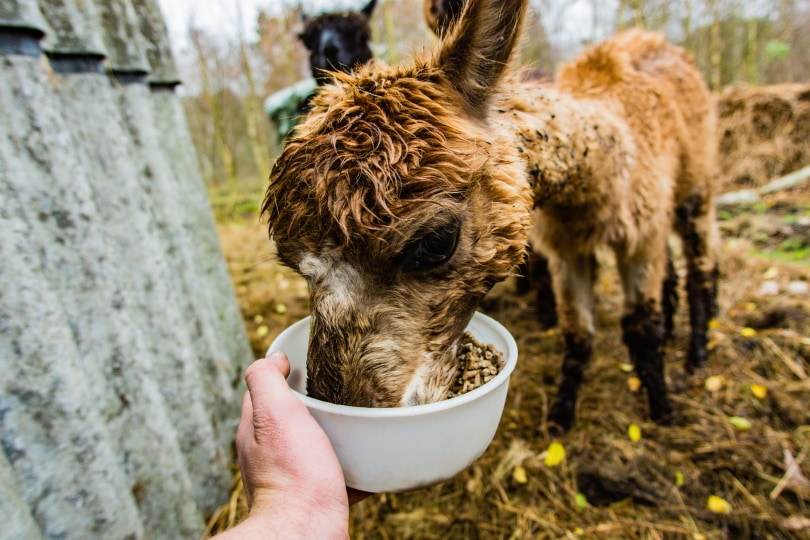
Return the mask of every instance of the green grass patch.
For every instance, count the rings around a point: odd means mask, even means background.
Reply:
[[[260,212],[264,194],[263,189],[252,188],[243,190],[230,190],[226,188],[209,188],[208,194],[214,216],[218,223],[227,223],[234,220],[241,220],[248,216],[257,216]]]
[[[754,255],[773,261],[778,262],[796,264],[805,267],[810,267],[810,246],[803,246],[790,249],[791,240],[788,240],[779,245],[778,248],[770,250],[752,250]],[[789,244],[787,249],[782,246]]]

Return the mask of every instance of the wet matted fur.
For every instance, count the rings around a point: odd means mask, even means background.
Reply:
[[[496,282],[504,279],[525,259],[530,228],[534,246],[550,260],[567,349],[560,388],[551,420],[563,428],[571,426],[578,388],[593,342],[592,303],[596,247],[607,244],[616,251],[625,289],[624,338],[650,397],[651,416],[664,420],[671,412],[663,379],[661,293],[666,267],[666,240],[677,209],[688,207],[684,223],[693,241],[690,274],[696,297],[711,289],[713,270],[713,111],[705,85],[687,55],[655,34],[631,32],[586,52],[578,61],[562,70],[558,82],[551,86],[527,82],[510,66],[526,12],[525,0],[469,1],[459,22],[433,52],[397,68],[370,63],[353,75],[340,74],[313,99],[313,110],[275,162],[263,208],[281,259],[308,279],[312,316],[308,361],[309,393],[318,399],[359,406],[398,406],[440,400],[451,382],[458,339],[480,301]],[[705,358],[705,319],[694,356],[695,364]]]

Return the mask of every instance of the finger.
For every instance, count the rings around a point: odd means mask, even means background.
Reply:
[[[245,372],[245,379],[253,404],[253,409],[262,409],[268,405],[268,397],[272,396],[274,392],[279,392],[282,388],[287,387],[286,377],[289,372],[289,363],[284,353],[272,353],[267,357],[253,362]]]
[[[286,379],[290,372],[290,365],[286,355],[281,352],[271,352],[267,357],[254,361],[248,368],[245,373],[245,378],[250,391],[251,383],[250,379],[256,377],[256,373],[275,372],[281,375],[281,378]],[[261,375],[258,377],[262,378],[268,375]]]
[[[286,355],[282,352],[270,352],[264,359],[268,361],[274,365],[278,368],[285,378],[289,376],[290,370],[290,364],[288,359]]]
[[[267,358],[255,361],[246,371],[245,377],[252,404],[252,412],[253,434],[257,441],[260,435],[268,430],[272,432],[276,424],[283,423],[296,414],[300,414],[300,409],[306,410],[300,400],[295,397],[286,381],[286,376],[289,371],[289,363],[284,353],[272,353]]]

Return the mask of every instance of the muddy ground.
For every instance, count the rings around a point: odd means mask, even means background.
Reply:
[[[531,295],[517,294],[514,280],[498,285],[481,308],[504,324],[516,337],[520,355],[499,430],[489,449],[470,468],[444,484],[408,493],[375,495],[351,508],[351,532],[353,539],[686,538],[810,538],[810,228],[810,188],[807,182],[751,204],[718,208],[723,244],[720,262],[720,313],[711,330],[712,355],[706,368],[687,376],[682,367],[687,348],[688,322],[683,290],[683,260],[679,257],[682,291],[675,336],[666,353],[667,380],[678,416],[674,426],[659,426],[647,420],[645,392],[638,389],[620,334],[621,293],[610,256],[603,253],[596,311],[597,333],[594,356],[581,391],[577,422],[569,433],[555,441],[565,447],[565,460],[552,466],[546,460],[550,443],[544,420],[555,393],[562,356],[560,332],[539,330]],[[760,187],[775,177],[809,165],[810,85],[730,89],[719,96],[722,192]],[[275,262],[271,244],[254,210],[261,199],[260,193],[245,197],[245,204],[217,209],[220,236],[254,351],[258,358],[282,329],[308,314],[306,286],[298,277]],[[236,466],[232,501],[210,519],[211,532],[229,527],[244,515],[246,508]]]
[[[675,426],[660,426],[648,421],[644,391],[637,389],[619,328],[621,298],[617,275],[608,254],[603,255],[596,311],[597,331],[594,359],[587,372],[574,429],[557,440],[566,449],[564,462],[550,467],[544,459],[550,442],[543,419],[555,394],[562,353],[560,332],[538,330],[531,295],[517,295],[514,281],[502,283],[488,297],[481,309],[503,323],[515,335],[520,353],[500,427],[492,445],[474,465],[447,483],[408,493],[375,495],[351,508],[351,532],[354,539],[455,538],[810,538],[810,314],[810,190],[800,188],[779,193],[752,206],[720,209],[723,246],[721,259],[720,312],[711,332],[712,355],[706,368],[688,377],[682,367],[687,348],[688,318],[683,297],[676,321],[676,337],[667,349],[667,377],[677,415]],[[220,234],[254,351],[260,356],[281,329],[308,314],[306,287],[298,277],[276,264],[264,227],[254,214],[222,220]],[[212,531],[227,527],[244,514],[244,499],[237,487],[232,503],[212,518]],[[633,423],[641,429],[641,439],[633,442],[627,432]]]

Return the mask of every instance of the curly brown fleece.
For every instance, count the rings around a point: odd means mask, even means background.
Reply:
[[[509,276],[526,255],[530,228],[535,247],[550,259],[567,348],[559,394],[550,420],[565,430],[573,422],[576,394],[591,348],[595,248],[608,244],[616,252],[625,292],[624,334],[631,356],[649,392],[652,417],[663,420],[671,414],[664,383],[659,332],[662,287],[666,266],[666,239],[677,213],[676,228],[691,241],[687,251],[695,306],[705,303],[699,293],[711,289],[713,268],[714,121],[709,94],[687,55],[655,34],[631,31],[584,53],[579,60],[562,69],[554,85],[531,83],[510,66],[526,13],[526,0],[469,1],[459,22],[434,51],[398,68],[371,63],[352,75],[340,74],[315,97],[311,114],[290,139],[272,171],[263,209],[281,259],[308,279],[313,319],[308,357],[309,393],[321,399],[362,406],[397,406],[438,400],[449,386],[457,343],[476,306],[494,283]],[[693,322],[695,349],[689,360],[698,365],[705,356],[705,313],[696,307]]]

